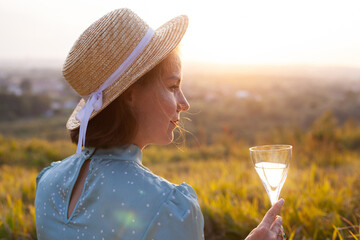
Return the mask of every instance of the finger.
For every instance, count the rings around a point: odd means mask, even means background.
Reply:
[[[284,235],[285,231],[284,233],[284,229],[282,225],[281,226],[281,234]]]
[[[277,216],[275,220],[272,224],[270,228],[270,230],[278,234],[279,232],[281,235],[282,231],[282,221],[283,223],[282,217],[278,216]]]
[[[286,240],[286,236],[283,226],[281,226],[281,230],[282,240]]]
[[[262,221],[259,225],[265,226],[265,227],[269,228],[273,222],[276,216],[280,211],[284,203],[284,199],[281,199],[273,205],[268,211],[265,215]]]

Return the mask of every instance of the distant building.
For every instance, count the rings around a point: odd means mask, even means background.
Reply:
[[[262,101],[262,97],[261,96],[257,94],[253,94],[246,90],[238,90],[237,92],[236,90],[235,96],[236,98],[241,99],[253,99],[257,101]]]
[[[33,87],[33,91],[35,94],[44,93],[48,93],[57,94],[63,90],[64,89],[64,85],[57,79],[56,78],[52,78],[47,81],[42,81],[41,84],[34,84]]]
[[[4,80],[7,79],[8,75],[4,72],[0,71],[0,80]]]
[[[12,93],[18,96],[22,95],[22,88],[21,90],[20,86],[13,84],[9,84],[7,87],[7,92]]]
[[[236,95],[236,98],[249,98],[250,96],[249,92],[245,90],[240,90],[238,91],[237,91],[235,95]]]
[[[214,93],[208,93],[204,96],[204,100],[207,102],[212,102],[216,100],[218,98],[216,94]]]
[[[65,101],[63,104],[63,108],[66,109],[73,109],[77,106],[78,102],[77,101],[67,100],[69,101]]]

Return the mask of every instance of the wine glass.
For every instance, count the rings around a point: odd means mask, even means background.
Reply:
[[[254,164],[255,169],[259,176],[265,188],[270,199],[271,204],[274,205],[278,200],[281,189],[286,179],[289,167],[289,163],[292,155],[292,145],[264,145],[262,146],[256,146],[249,148],[252,161]]]

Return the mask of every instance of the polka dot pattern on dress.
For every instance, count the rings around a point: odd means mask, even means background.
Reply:
[[[146,233],[147,229],[162,235],[153,235],[152,240],[171,239],[177,240],[168,229],[168,224],[176,224],[176,228],[187,227],[185,231],[194,236],[186,239],[201,239],[201,234],[196,235],[201,229],[203,219],[200,211],[190,207],[193,203],[188,201],[194,201],[198,207],[197,199],[190,196],[193,190],[189,187],[181,185],[174,185],[153,174],[141,164],[141,159],[137,158],[139,151],[135,154],[132,148],[128,155],[117,149],[100,150],[93,154],[89,152],[91,159],[89,170],[81,195],[71,217],[67,218],[67,206],[76,175],[85,159],[74,155],[60,162],[57,168],[49,168],[46,173],[40,178],[35,203],[35,213],[37,221],[37,236],[39,240],[50,239],[79,239],[83,240],[92,239],[141,239]],[[52,233],[46,230],[56,228],[62,232],[56,236],[48,236]],[[195,226],[200,226],[196,231]]]

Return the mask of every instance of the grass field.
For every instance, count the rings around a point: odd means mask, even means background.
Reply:
[[[277,66],[247,68],[243,66],[212,66],[191,64],[184,69],[183,89],[192,108],[182,116],[182,124],[190,133],[185,136],[187,143],[182,146],[150,147],[144,150],[144,164],[157,174],[175,183],[187,182],[196,189],[205,220],[205,234],[207,240],[242,239],[258,224],[271,204],[250,160],[248,149],[250,145],[276,144],[280,143],[294,145],[294,152],[287,180],[281,193],[286,202],[281,213],[284,220],[284,227],[289,239],[302,240],[360,239],[360,88],[360,80],[358,70],[350,68],[296,67]],[[3,84],[0,88],[0,138],[0,239],[36,239],[34,215],[35,179],[39,171],[54,161],[61,160],[75,152],[75,146],[70,143],[68,134],[65,130],[65,123],[72,109],[51,109],[44,114],[34,113],[32,106],[37,106],[35,92],[33,98],[23,95],[18,96],[10,93]],[[0,65],[3,80],[30,81],[36,88],[50,81],[55,83],[48,85],[46,104],[51,100],[51,106],[79,99],[60,76],[60,69],[22,69],[20,64],[16,64],[13,69]],[[62,91],[56,88],[60,85],[64,85]]]
[[[151,147],[144,151],[144,164],[157,174],[175,183],[187,182],[196,189],[205,220],[205,231],[206,239],[244,239],[249,232],[257,225],[270,205],[267,195],[249,159],[247,146],[240,142],[234,142],[229,149],[225,149],[224,145],[202,146],[195,148],[182,147],[178,149],[170,146],[165,148]],[[321,164],[311,163],[308,157],[298,154],[295,147],[294,155],[287,179],[281,195],[286,201],[281,214],[284,220],[284,227],[290,239],[304,240],[309,239],[360,239],[359,233],[360,227],[360,157],[354,152],[345,152],[341,157],[344,161],[331,164]],[[10,156],[16,152],[18,157],[27,149],[25,156],[29,157],[29,167],[17,164],[9,165],[4,163],[0,168],[0,239],[36,239],[34,215],[35,179],[39,170],[45,162],[36,162],[36,158],[47,157],[55,160],[74,150],[73,146],[58,142],[51,149],[53,155],[49,154],[51,144],[41,140],[14,140],[12,147],[6,154]],[[4,155],[4,143],[3,148],[0,152],[0,160]]]

